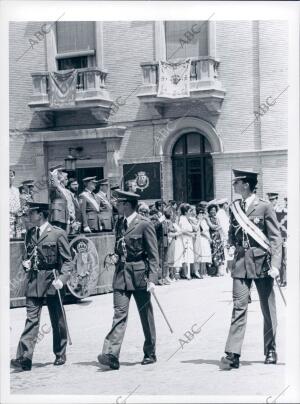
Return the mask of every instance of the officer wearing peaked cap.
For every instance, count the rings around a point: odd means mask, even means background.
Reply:
[[[46,300],[53,332],[53,351],[56,357],[53,365],[61,365],[65,363],[66,359],[67,334],[59,299],[56,289],[62,289],[61,293],[63,293],[63,288],[67,281],[73,266],[69,245],[65,231],[58,227],[49,224],[48,217],[49,205],[45,203],[29,203],[29,219],[34,226],[26,233],[25,240],[25,251],[23,265],[27,278],[27,285],[25,294],[26,298],[26,306],[27,316],[24,330],[20,338],[17,350],[16,359],[11,359],[11,366],[16,369],[22,371],[30,371],[32,366],[32,359],[34,350],[39,334],[39,325],[41,312],[44,300]],[[57,280],[54,280],[53,268],[57,273]]]
[[[100,202],[98,198],[94,192],[97,184],[96,176],[83,178],[83,182],[85,187],[84,191],[80,195],[80,201],[82,217],[83,227],[83,231],[87,233],[95,232],[99,232],[102,230],[103,224],[101,216]]]
[[[154,285],[157,279],[157,271],[159,263],[157,241],[155,230],[153,225],[150,220],[140,215],[136,212],[139,195],[131,192],[126,192],[119,190],[115,192],[117,196],[117,206],[119,214],[119,218],[116,225],[116,237],[115,252],[118,258],[113,281],[114,299],[114,314],[112,327],[105,339],[102,352],[98,357],[101,367],[109,368],[114,370],[119,369],[119,356],[127,322],[130,299],[132,295],[136,302],[142,324],[145,340],[143,349],[144,353],[143,365],[154,363],[156,360],[155,350],[156,346],[156,336],[154,319],[150,291],[154,289]]]
[[[232,269],[233,287],[233,309],[230,329],[225,349],[226,356],[221,359],[221,369],[238,368],[242,345],[246,328],[246,323],[248,304],[248,299],[252,282],[255,282],[264,319],[264,344],[265,364],[273,364],[277,363],[276,344],[276,331],[277,323],[276,314],[275,295],[273,287],[274,278],[278,276],[281,262],[281,236],[275,212],[271,204],[257,197],[253,192],[256,186],[258,173],[249,171],[233,170],[234,175],[233,184],[235,193],[240,194],[243,198],[233,202],[230,206],[230,222],[228,246],[235,247],[234,257]]]
[[[279,212],[283,211],[282,210],[279,206],[278,201],[279,194],[275,192],[269,192],[271,193],[267,193],[268,198],[270,202],[273,206],[274,209],[276,213]]]
[[[101,217],[103,224],[103,230],[111,231],[113,227],[113,207],[110,202],[108,193],[109,187],[109,180],[107,179],[103,179],[98,181],[99,186],[99,190],[96,195],[98,197],[101,210]]]

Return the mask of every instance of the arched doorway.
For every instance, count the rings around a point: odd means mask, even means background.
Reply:
[[[173,182],[174,200],[179,201],[187,202],[191,204],[195,204],[202,200],[208,201],[213,199],[213,163],[211,154],[212,148],[208,140],[204,136],[197,132],[190,132],[183,135],[178,139],[173,148],[172,153]]]

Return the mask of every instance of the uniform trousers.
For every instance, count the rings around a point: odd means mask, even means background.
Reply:
[[[143,349],[145,355],[150,356],[155,354],[156,340],[156,333],[153,313],[153,309],[151,301],[151,293],[145,290],[125,291],[127,290],[114,290],[113,294],[114,306],[114,314],[112,327],[110,331],[107,335],[104,342],[102,352],[104,354],[110,354],[118,358],[120,353],[121,347],[127,324],[130,299],[131,299],[132,294],[136,302],[141,321],[145,339]]]
[[[228,338],[226,343],[225,352],[229,354],[229,352],[241,355],[241,350],[246,328],[248,305],[248,299],[252,282],[252,279],[233,278],[233,307],[231,323]],[[273,287],[274,279],[268,276],[264,278],[254,279],[260,300],[260,304],[264,320],[264,336],[264,354],[266,355],[269,350],[276,350],[276,342],[275,342],[277,323],[276,310],[275,295]]]
[[[26,297],[26,306],[27,316],[24,330],[20,338],[17,350],[17,358],[24,357],[32,360],[34,349],[39,337],[39,329],[40,317],[44,299],[39,297]],[[46,303],[48,307],[49,314],[52,327],[53,337],[53,351],[56,356],[64,355],[66,351],[67,341],[67,334],[58,295],[46,296]]]

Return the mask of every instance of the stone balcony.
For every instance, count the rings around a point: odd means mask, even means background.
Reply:
[[[33,93],[30,101],[28,105],[33,110],[39,112],[73,110],[96,108],[103,112],[104,116],[109,114],[113,103],[105,86],[105,81],[107,74],[107,72],[96,67],[89,67],[87,68],[76,69],[76,87],[75,100],[72,104],[61,102],[59,106],[51,105],[49,94],[49,72],[36,72],[31,74],[33,85]],[[59,71],[60,73],[64,73],[64,71]]]
[[[225,96],[225,90],[218,78],[218,70],[219,62],[217,59],[210,57],[199,57],[191,59],[190,84],[190,98],[180,98],[174,99],[158,97],[157,98],[159,74],[159,62],[141,63],[143,74],[143,83],[138,90],[137,95],[140,99],[143,102],[149,106],[153,107],[161,113],[166,106],[179,105],[190,102],[194,103],[195,101],[203,103],[208,110],[214,114],[220,114],[222,103]]]

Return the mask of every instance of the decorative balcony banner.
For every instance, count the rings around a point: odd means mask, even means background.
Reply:
[[[123,166],[124,190],[131,191],[141,195],[141,199],[161,199],[160,167],[160,162],[153,162],[149,163],[125,164]]]
[[[53,107],[57,107],[74,106],[75,104],[76,91],[77,77],[77,70],[73,69],[63,73],[61,72],[49,72],[49,95],[50,105]]]
[[[187,58],[185,61],[179,62],[171,62],[159,61],[159,79],[158,92],[157,97],[171,98],[173,99],[186,97],[190,97],[190,78],[191,60]]]

